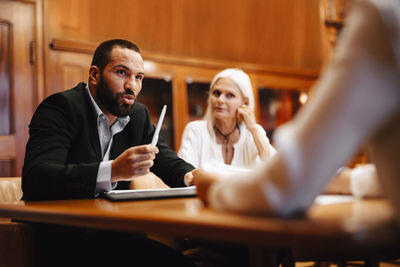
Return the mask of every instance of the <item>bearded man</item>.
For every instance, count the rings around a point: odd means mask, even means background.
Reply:
[[[151,123],[148,110],[144,105],[135,101],[141,90],[144,73],[144,65],[138,46],[126,40],[114,39],[103,42],[95,51],[89,73],[88,85],[80,82],[75,88],[49,96],[38,107],[29,126],[30,137],[27,144],[22,179],[23,199],[28,201],[81,198],[92,198],[112,189],[128,189],[130,180],[151,171],[171,187],[183,187],[191,184],[193,166],[180,159],[161,138],[155,146],[150,144],[155,128]],[[123,233],[36,223],[28,223],[33,227],[35,266],[41,267],[56,266],[162,266],[166,263],[175,266],[194,266],[194,264],[178,252],[141,234]]]
[[[161,138],[155,147],[150,144],[155,129],[150,120],[149,112],[145,106],[135,101],[142,88],[142,81],[144,77],[144,65],[138,46],[126,40],[114,39],[103,42],[95,51],[89,73],[88,85],[81,83],[72,89],[49,96],[38,107],[29,126],[30,137],[27,145],[22,177],[23,200],[85,198],[90,198],[113,188],[128,189],[130,180],[137,176],[147,174],[150,170],[171,187],[182,187],[191,184],[191,173],[193,166],[180,159]]]

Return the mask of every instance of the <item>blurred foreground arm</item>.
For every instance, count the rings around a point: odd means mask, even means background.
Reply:
[[[300,111],[293,121],[278,129],[275,136],[275,143],[279,152],[263,166],[247,176],[236,175],[224,180],[212,183],[206,195],[211,207],[222,210],[249,213],[270,213],[287,216],[303,211],[310,206],[315,198],[326,186],[339,167],[343,166],[362,144],[369,140],[374,133],[378,131],[385,121],[398,110],[400,101],[399,74],[391,33],[384,23],[378,9],[370,1],[357,1],[347,21],[337,46],[332,65],[321,77],[309,102]]]

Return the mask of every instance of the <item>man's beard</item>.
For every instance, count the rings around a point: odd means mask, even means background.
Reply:
[[[134,95],[133,91],[129,90],[123,93],[117,93],[114,97],[112,91],[108,85],[104,82],[102,75],[101,74],[100,79],[99,84],[98,84],[96,93],[99,100],[104,107],[113,115],[119,117],[124,117],[130,114],[134,104],[131,105],[123,103],[120,102],[121,96],[126,93]]]

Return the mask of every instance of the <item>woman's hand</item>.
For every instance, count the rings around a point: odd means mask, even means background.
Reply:
[[[253,109],[250,106],[246,105],[242,105],[242,106],[238,108],[238,118],[242,119],[248,129],[251,131],[256,129],[256,120],[255,118]]]
[[[215,182],[219,180],[217,174],[206,172],[199,169],[196,169],[192,171],[194,183],[196,185],[197,195],[206,205],[207,203],[207,197],[208,191],[211,185]]]
[[[265,136],[262,135],[258,129],[257,131],[257,125],[254,114],[253,109],[247,105],[242,105],[238,110],[238,117],[241,118],[252,135],[260,157],[262,160],[266,159],[270,156],[271,152],[269,147],[269,143],[265,140]]]

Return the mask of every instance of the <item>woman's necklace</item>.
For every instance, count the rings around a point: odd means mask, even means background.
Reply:
[[[238,126],[236,123],[236,125],[231,132],[230,132],[226,134],[223,134],[215,125],[214,127],[218,134],[220,134],[224,139],[223,144],[224,142],[225,148],[225,158],[227,162],[228,160],[228,154],[229,150],[228,143],[230,135],[234,133],[237,128],[238,130]]]

